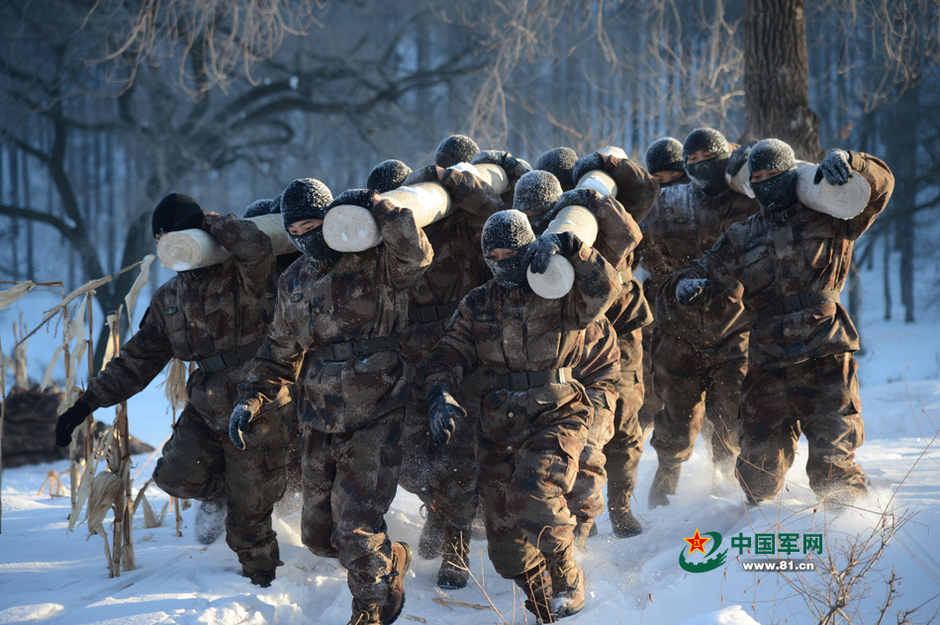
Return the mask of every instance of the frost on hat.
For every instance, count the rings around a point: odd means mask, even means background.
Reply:
[[[748,154],[748,171],[749,175],[765,170],[772,169],[783,172],[796,168],[795,155],[793,149],[785,142],[775,138],[761,140],[755,144]]]
[[[515,186],[513,201],[513,209],[535,215],[543,215],[552,209],[562,193],[562,186],[556,177],[551,172],[540,170],[534,170],[521,176]]]
[[[251,203],[245,210],[243,214],[243,218],[250,218],[270,214],[274,206],[274,199],[258,199]]]
[[[373,200],[376,193],[371,189],[351,189],[345,191],[338,196],[329,204],[328,208],[341,205],[352,205],[364,208],[371,209],[373,205]]]
[[[485,255],[495,249],[507,249],[514,250],[530,244],[536,239],[525,213],[512,209],[497,212],[490,216],[484,225],[481,238],[482,249]]]
[[[576,152],[572,149],[568,147],[558,147],[547,151],[540,155],[536,161],[534,167],[535,170],[547,171],[555,176],[561,185],[562,189],[566,190],[574,187],[575,183],[572,176],[572,172],[578,159]]]
[[[699,151],[706,151],[714,153],[719,158],[730,155],[729,145],[723,134],[712,128],[699,128],[694,130],[687,136],[683,145],[682,156],[684,161],[692,154]]]
[[[333,199],[331,191],[321,182],[312,178],[294,179],[282,193],[280,203],[285,229],[295,222],[307,219],[324,219],[327,207]]]
[[[440,167],[449,168],[459,163],[465,162],[469,163],[473,157],[477,155],[480,151],[478,145],[470,138],[464,135],[452,135],[441,141],[435,153],[435,164]]]
[[[413,171],[404,162],[394,159],[388,159],[375,166],[368,176],[366,187],[380,194],[400,187],[408,176]]]
[[[649,173],[653,174],[664,171],[675,171],[684,173],[683,145],[676,139],[672,137],[663,137],[653,142],[648,148],[645,155],[646,168]]]

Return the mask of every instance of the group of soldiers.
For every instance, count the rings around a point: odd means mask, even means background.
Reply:
[[[648,495],[650,507],[668,505],[703,424],[710,424],[716,483],[736,478],[748,503],[755,505],[780,492],[801,431],[809,439],[809,484],[827,504],[843,506],[866,494],[865,476],[852,455],[864,438],[856,375],[857,332],[839,300],[854,243],[886,205],[894,180],[884,162],[863,153],[831,150],[818,166],[817,179],[837,186],[858,175],[871,185],[871,199],[860,215],[844,220],[807,208],[798,199],[794,151],[777,139],[735,147],[714,129],[702,128],[680,141],[666,137],[649,146],[645,166],[606,150],[579,158],[569,147],[548,150],[531,165],[502,150],[481,151],[470,138],[457,134],[440,142],[433,164],[414,170],[398,160],[383,161],[370,173],[365,187],[334,195],[317,179],[295,179],[276,199],[253,202],[242,217],[279,212],[296,253],[277,257],[268,238],[249,220],[205,211],[188,195],[170,194],[153,211],[153,236],[198,227],[232,253],[219,264],[180,273],[157,290],[138,330],[58,421],[57,444],[69,445],[74,430],[96,409],[117,404],[145,388],[173,357],[197,364],[187,383],[187,403],[153,473],[156,484],[175,497],[198,499],[197,538],[207,544],[223,533],[252,584],[270,586],[280,562],[271,511],[293,481],[303,496],[301,541],[316,555],[340,560],[353,598],[350,625],[388,625],[402,612],[412,548],[389,537],[385,518],[399,485],[419,496],[427,515],[417,551],[424,558],[442,557],[437,585],[455,590],[468,585],[468,549],[474,519],[482,508],[489,557],[498,573],[523,589],[526,607],[544,624],[577,613],[585,606],[585,578],[576,561],[606,503],[615,536],[627,539],[643,531],[630,506],[640,457],[650,427],[659,465]],[[344,204],[369,211],[382,236],[379,244],[360,252],[339,252],[329,246],[322,226],[329,210]],[[382,197],[392,189],[429,182],[441,184],[456,210],[420,228],[412,211]],[[568,294],[550,300],[533,293],[527,275],[545,274],[556,256],[569,262],[575,281]],[[596,241],[550,225],[561,210],[584,206],[598,222]],[[502,194],[459,163],[497,165],[509,178]],[[578,185],[585,175],[599,169],[617,183],[614,195]],[[756,200],[728,188],[728,179],[746,167]],[[632,272],[639,264],[650,275],[642,285]]]

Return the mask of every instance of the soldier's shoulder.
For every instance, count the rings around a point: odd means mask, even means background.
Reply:
[[[293,291],[305,281],[309,279],[308,264],[309,264],[306,256],[301,255],[298,259],[293,262],[281,275],[278,279],[278,291]]]

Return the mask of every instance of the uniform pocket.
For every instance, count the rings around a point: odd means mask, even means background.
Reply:
[[[774,263],[771,258],[771,247],[765,243],[748,251],[741,255],[741,263],[743,272],[745,288],[752,294],[762,291],[774,281]]]

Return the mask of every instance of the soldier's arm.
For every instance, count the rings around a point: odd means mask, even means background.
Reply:
[[[239,399],[237,403],[247,407],[256,415],[265,403],[276,400],[283,386],[296,383],[303,363],[304,351],[297,342],[295,335],[284,319],[283,308],[291,292],[279,289],[278,304],[276,308],[274,318],[268,333],[251,364],[246,380],[239,385]]]
[[[161,372],[173,356],[172,347],[163,321],[164,309],[156,299],[147,310],[138,330],[121,348],[121,354],[106,365],[103,370],[90,380],[86,391],[80,399],[90,406],[92,411],[102,407],[110,407],[128,399],[146,388],[153,379]]]
[[[633,217],[616,198],[609,196],[598,196],[591,201],[589,208],[598,219],[598,236],[594,246],[608,262],[616,268],[622,267],[630,255],[634,253],[643,237],[640,228]]]
[[[708,280],[710,283],[701,298],[697,300],[697,305],[706,305],[728,289],[737,287],[738,282],[743,282],[742,267],[740,260],[741,246],[736,244],[741,238],[743,229],[738,224],[721,234],[715,244],[698,259],[691,261],[665,282],[658,292],[658,301],[665,299],[668,307],[679,304],[676,300],[676,289],[680,282],[687,279]]]
[[[620,352],[616,334],[605,319],[600,319],[588,327],[585,337],[584,356],[572,372],[573,377],[582,383],[595,410],[604,410],[613,414],[619,394],[619,383],[621,375]]]
[[[640,258],[640,264],[650,275],[648,282],[654,287],[658,287],[672,272],[671,265],[664,253],[664,242],[660,231],[655,212],[639,223],[642,235],[642,239],[637,247],[637,254]]]
[[[619,274],[609,262],[594,248],[581,244],[580,248],[568,256],[575,272],[575,282],[568,299],[566,316],[580,329],[585,328],[606,311],[622,292],[622,282]]]
[[[237,263],[238,270],[247,284],[257,284],[259,291],[266,289],[269,280],[273,274],[276,264],[276,259],[270,238],[252,223],[232,215],[221,215],[210,213],[205,216],[202,228],[215,238],[217,242],[230,252]]]
[[[596,152],[579,159],[575,166],[572,175],[576,182],[590,170],[599,169],[611,176],[617,186],[616,199],[638,224],[644,219],[660,196],[660,186],[642,166],[630,160],[611,155],[604,155]]]
[[[892,172],[882,160],[865,153],[849,151],[851,169],[865,179],[871,187],[871,196],[868,204],[864,210],[858,215],[841,223],[845,238],[852,241],[856,240],[868,229],[875,219],[885,208],[890,198],[894,188],[894,177]]]
[[[469,172],[465,172],[452,169],[445,169],[440,182],[445,188],[456,206],[465,216],[468,222],[473,228],[481,229],[490,215],[504,209],[503,200],[490,185]]]
[[[408,288],[422,275],[433,259],[433,250],[423,230],[416,225],[412,209],[396,207],[390,200],[381,200],[373,206],[372,213],[380,227],[387,253],[387,275],[395,288]]]
[[[469,295],[462,300],[445,327],[445,332],[432,349],[425,370],[425,388],[431,388],[436,384],[443,384],[453,391],[458,388],[462,381],[477,364],[477,355],[471,332],[471,322],[474,314],[468,303]]]

